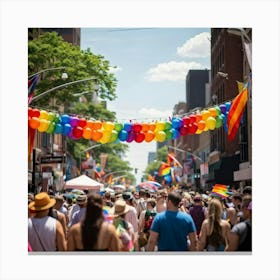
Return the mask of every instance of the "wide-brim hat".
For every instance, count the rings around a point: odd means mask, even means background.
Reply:
[[[50,197],[46,192],[42,192],[38,194],[35,197],[34,201],[30,202],[29,206],[28,206],[30,210],[37,211],[41,211],[46,210],[54,206],[56,202],[55,198],[50,198]]]
[[[76,203],[79,205],[81,205],[87,203],[87,195],[81,194],[83,195],[78,195],[76,199]]]
[[[119,216],[126,214],[129,210],[130,209],[129,207],[124,200],[118,200],[114,203],[116,204],[110,209],[110,215],[112,215],[116,217]]]

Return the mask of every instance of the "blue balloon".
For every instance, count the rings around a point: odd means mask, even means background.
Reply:
[[[123,129],[128,132],[132,131],[132,127],[133,127],[131,123],[124,123],[124,128]]]
[[[178,138],[180,136],[180,132],[176,129],[172,128],[174,129],[171,129],[172,133],[172,138],[173,140]]]
[[[62,134],[63,130],[63,126],[62,125],[58,123],[59,124],[56,124],[55,128],[54,133],[58,134]]]
[[[227,112],[229,111],[231,106],[231,102],[227,102],[225,103]]]
[[[173,118],[172,121],[172,127],[176,129],[179,129],[183,124],[183,123],[182,119],[178,118]]]
[[[61,116],[61,123],[64,124],[68,124],[69,123],[71,119],[69,115],[65,114]]]
[[[63,126],[63,132],[61,132],[65,135],[68,135],[71,131],[72,128],[70,124],[66,124],[64,125]]]
[[[118,133],[118,137],[120,141],[126,141],[128,137],[128,132],[126,130],[122,130]]]

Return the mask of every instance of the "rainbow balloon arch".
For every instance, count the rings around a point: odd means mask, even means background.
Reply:
[[[57,134],[62,134],[74,140],[84,139],[91,140],[101,144],[119,142],[125,142],[129,143],[134,142],[138,143],[155,141],[160,142],[167,140],[176,139],[182,136],[200,134],[208,130],[212,131],[223,126],[227,133],[227,116],[231,106],[231,101],[226,103],[179,117],[172,117],[167,121],[137,122],[130,121],[126,123],[96,120],[93,118],[88,118],[66,114],[61,114],[29,107],[28,110],[28,124],[29,128],[42,133]]]

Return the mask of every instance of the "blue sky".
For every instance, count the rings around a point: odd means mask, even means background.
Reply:
[[[105,59],[109,60],[118,81],[116,93],[118,98],[111,102],[107,102],[108,109],[116,112],[118,120],[122,122],[133,120],[141,121],[166,120],[171,116],[174,105],[181,101],[186,101],[185,82],[185,78],[189,69],[210,69],[210,28],[82,28],[81,33],[81,49],[90,48],[93,53],[102,55]],[[148,152],[156,150],[156,142],[138,144],[133,142],[129,144],[130,150],[126,158],[131,164],[133,168],[138,168],[137,180],[140,181],[141,173],[145,168],[147,164]]]

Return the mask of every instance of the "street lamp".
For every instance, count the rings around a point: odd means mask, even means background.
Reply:
[[[80,172],[82,172],[81,156],[81,154],[84,152],[86,152],[97,147],[101,146],[103,144],[97,144],[95,145],[94,145],[84,150],[80,151],[79,156],[80,156],[79,160],[80,158]]]
[[[89,81],[93,80],[97,81],[96,77],[92,77],[88,78],[80,80],[69,82],[58,86],[48,90],[44,92],[39,94],[34,97],[33,98],[30,103],[38,100],[39,99],[40,99],[47,94],[59,89],[66,87],[73,84]]]
[[[168,148],[170,148],[176,151],[177,151],[189,154],[193,156],[197,159],[201,161],[203,164],[204,161],[198,156],[194,154],[189,151],[186,151],[172,146],[168,146]]]
[[[30,78],[34,76],[48,71],[63,70],[63,72],[61,76],[62,79],[65,80],[68,78],[68,75],[65,70],[67,68],[63,66],[62,67],[58,67],[45,69],[33,74],[27,77]]]

